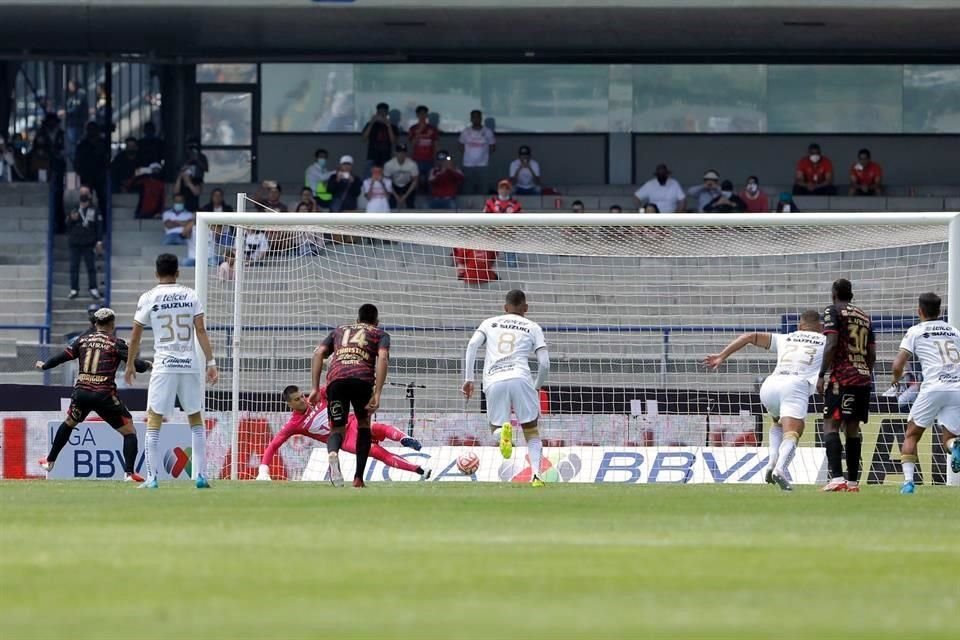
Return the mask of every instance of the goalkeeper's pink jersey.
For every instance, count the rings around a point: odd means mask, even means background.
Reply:
[[[290,417],[283,427],[283,431],[294,431],[304,433],[308,433],[318,437],[321,441],[325,442],[330,433],[327,411],[327,407],[325,402],[321,402],[314,406],[308,405],[307,411],[303,413],[299,413],[295,411],[291,412]]]

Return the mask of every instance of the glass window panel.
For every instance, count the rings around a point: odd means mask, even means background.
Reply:
[[[263,64],[261,71],[261,130],[265,132],[348,132],[357,131],[353,89],[354,81],[354,64],[333,64]]]
[[[730,133],[765,132],[767,127],[766,110],[766,69],[764,65],[635,65],[633,80],[634,107],[633,130],[639,132]]]
[[[233,145],[250,145],[252,141],[252,93],[202,92],[201,97],[201,141],[204,146]]]
[[[902,129],[902,67],[893,65],[833,65],[773,65],[768,69],[768,126],[771,133],[900,133]]]
[[[196,72],[196,82],[201,83],[232,83],[245,84],[256,83],[257,77],[256,63],[234,64],[206,63],[197,65]]]
[[[960,133],[960,66],[944,66],[907,65],[904,70],[903,115],[905,133]]]
[[[205,176],[205,183],[251,183],[251,153],[250,149],[222,150],[211,149],[204,151],[209,163],[209,171]]]

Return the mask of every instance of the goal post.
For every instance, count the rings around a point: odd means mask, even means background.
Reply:
[[[960,324],[960,217],[951,212],[742,214],[495,214],[404,212],[386,214],[247,212],[247,198],[240,194],[236,213],[200,213],[197,218],[196,285],[221,367],[221,384],[209,391],[228,431],[230,476],[248,479],[269,437],[282,423],[281,389],[290,384],[308,387],[311,351],[333,326],[354,320],[360,303],[378,304],[383,325],[393,336],[391,373],[377,419],[414,433],[428,445],[489,444],[480,402],[465,403],[459,392],[465,346],[478,322],[501,311],[506,290],[519,287],[527,292],[531,317],[544,327],[554,365],[540,402],[545,413],[541,430],[548,445],[674,446],[766,446],[756,393],[759,380],[773,370],[771,354],[751,347],[732,357],[719,373],[706,372],[698,363],[744,331],[792,331],[802,310],[828,306],[831,281],[842,276],[853,281],[855,298],[876,319],[881,342],[876,387],[882,416],[897,413],[896,399],[882,399],[896,345],[914,319],[917,295],[930,289],[945,295],[950,322]],[[308,442],[292,441],[280,451],[286,477],[298,478],[306,463]],[[227,280],[214,265],[223,250],[211,230],[226,227],[238,260]],[[453,252],[461,248],[482,254],[489,275],[475,278]],[[249,239],[268,238],[271,250],[249,262]],[[811,412],[803,446],[816,443]]]

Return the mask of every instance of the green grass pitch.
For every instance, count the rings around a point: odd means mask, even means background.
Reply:
[[[544,489],[490,484],[375,484],[363,491],[304,483],[219,483],[203,493],[179,482],[151,493],[118,483],[9,481],[0,483],[0,638],[104,639],[377,638],[778,638],[944,638],[957,636],[960,499],[956,489],[920,487],[917,496],[899,496],[894,486],[868,487],[860,494],[821,494],[807,487],[785,495],[768,486],[680,486],[552,485]]]

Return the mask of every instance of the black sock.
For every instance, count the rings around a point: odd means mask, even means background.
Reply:
[[[327,449],[328,453],[338,453],[342,447],[343,437],[343,433],[339,432],[331,432],[327,442]]]
[[[363,479],[364,474],[371,445],[372,434],[370,428],[358,428],[356,440],[356,455],[357,465],[355,474],[355,478]]]
[[[855,482],[859,482],[861,458],[862,440],[861,435],[853,438],[847,436],[845,446],[846,450],[847,474],[848,481]]]
[[[828,464],[828,468],[831,479],[842,477],[842,446],[839,432],[831,432],[825,434],[824,439]]]
[[[68,426],[64,421],[59,427],[56,433],[49,453],[46,459],[50,462],[55,462],[59,454],[69,440],[73,428]]]
[[[137,437],[135,433],[123,435],[123,445],[124,467],[125,473],[130,474],[134,473],[136,458],[138,451],[138,444]]]

